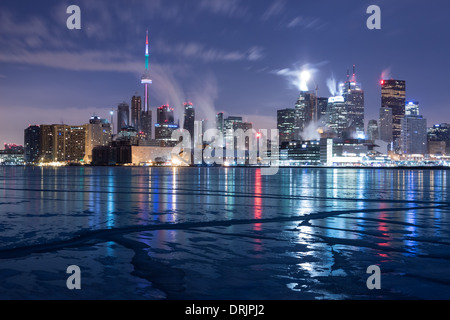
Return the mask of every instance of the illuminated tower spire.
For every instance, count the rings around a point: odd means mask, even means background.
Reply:
[[[150,79],[149,64],[149,47],[148,32],[147,28],[146,35],[146,40],[145,63],[145,70],[143,75],[141,79],[141,84],[144,84],[145,87],[144,104],[141,116],[141,125],[140,127],[145,134],[147,139],[151,139],[152,133],[152,114],[150,109],[149,100],[149,85],[152,84],[152,80]]]
[[[146,55],[146,61],[145,70],[148,71],[149,69],[149,49],[148,32],[148,28],[146,31],[146,52],[145,57]]]

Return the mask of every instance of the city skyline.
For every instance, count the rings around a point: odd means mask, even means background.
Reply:
[[[18,8],[10,1],[2,3],[2,32],[4,44],[0,57],[2,69],[0,80],[0,111],[7,117],[1,117],[0,142],[23,144],[23,131],[28,125],[62,123],[70,125],[84,123],[95,113],[106,119],[109,111],[123,101],[130,104],[133,95],[144,96],[140,82],[144,65],[142,44],[148,27],[150,40],[150,73],[154,82],[150,90],[150,105],[153,110],[166,103],[175,108],[176,119],[182,119],[184,101],[193,101],[200,119],[213,120],[218,112],[223,111],[229,115],[242,116],[257,128],[276,128],[276,110],[294,107],[299,90],[290,82],[289,73],[306,65],[312,72],[313,79],[309,85],[310,90],[314,89],[313,81],[317,83],[320,97],[332,96],[326,82],[335,77],[336,83],[345,81],[345,72],[353,65],[357,65],[358,77],[366,96],[366,127],[369,120],[378,119],[381,91],[379,81],[383,78],[405,79],[408,85],[405,99],[419,101],[425,118],[432,124],[450,121],[445,107],[444,80],[444,68],[433,67],[439,59],[430,60],[427,67],[411,63],[420,55],[431,53],[421,49],[413,55],[403,46],[391,39],[394,31],[411,37],[414,28],[423,27],[426,32],[440,16],[441,11],[432,9],[433,17],[425,17],[407,31],[397,26],[393,18],[400,12],[415,13],[422,4],[414,1],[407,7],[379,2],[383,15],[383,30],[371,31],[365,27],[365,5],[347,1],[340,4],[340,10],[330,3],[330,10],[318,10],[313,3],[296,4],[292,1],[260,1],[258,5],[236,1],[225,2],[217,0],[192,4],[180,1],[157,2],[151,0],[143,9],[152,17],[144,17],[134,2],[120,14],[136,15],[136,24],[126,26],[120,16],[115,26],[112,22],[120,7],[114,0],[110,5],[78,2],[82,13],[82,30],[66,30],[65,23],[68,16],[63,5],[45,5],[41,9],[32,4],[23,12],[24,18],[17,24]],[[353,42],[330,53],[317,50],[324,43],[333,44],[328,34],[336,23],[349,36],[364,35],[364,39],[359,39],[360,51],[355,51]],[[259,25],[267,40],[257,37],[250,47],[241,40],[232,41],[232,33],[242,26],[254,23]],[[177,36],[174,31],[197,29],[203,24],[193,18],[204,16],[218,20],[203,37],[183,31]],[[376,55],[375,47],[361,48],[376,39],[386,41],[391,44],[390,56]],[[353,8],[345,18],[330,17],[330,11],[341,12],[346,8]],[[219,43],[210,33],[220,30],[226,40]],[[294,48],[295,35],[311,40]],[[92,18],[95,12],[102,12],[102,28]],[[281,42],[290,50],[283,54],[275,49]],[[414,43],[424,43],[431,38],[417,35]],[[189,17],[180,14],[182,8],[194,13]],[[158,12],[171,13],[171,17],[156,17]],[[28,77],[18,80],[17,76],[25,71]],[[168,22],[176,18],[177,23],[169,27]],[[24,95],[19,94],[24,87],[29,88]],[[297,16],[291,17],[289,11],[295,12]],[[276,27],[265,33],[268,26]],[[282,39],[273,39],[281,33]],[[228,27],[231,20],[236,26]],[[349,22],[351,16],[359,17]],[[11,117],[18,121],[6,121]]]
[[[335,1],[287,0],[96,0],[22,1],[4,0],[0,2],[0,144],[1,213],[0,218],[0,300],[146,300],[159,307],[158,300],[178,301],[169,311],[176,317],[278,317],[281,311],[269,301],[292,301],[292,310],[298,310],[298,301],[329,300],[450,300],[450,248],[450,110],[447,95],[450,43],[449,3],[414,0]]]

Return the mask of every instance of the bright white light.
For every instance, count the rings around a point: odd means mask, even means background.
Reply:
[[[307,83],[311,78],[311,73],[307,70],[305,70],[301,72],[300,77],[303,82]]]
[[[365,139],[365,134],[363,133],[358,133],[357,135],[357,139]]]

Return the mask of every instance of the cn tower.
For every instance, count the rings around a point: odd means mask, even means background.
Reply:
[[[145,62],[145,70],[143,75],[141,79],[141,84],[144,84],[145,88],[144,104],[141,116],[141,128],[146,137],[149,141],[152,137],[152,113],[150,109],[149,100],[149,85],[152,84],[152,80],[150,79],[149,66],[149,47],[148,32],[147,28],[146,35],[146,39]]]

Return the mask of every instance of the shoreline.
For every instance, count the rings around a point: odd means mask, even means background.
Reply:
[[[450,167],[440,166],[381,166],[377,167],[361,166],[279,166],[278,169],[349,169],[359,169],[372,170],[376,169],[389,170],[389,169],[394,170],[450,170]],[[79,168],[79,167],[102,168],[214,168],[237,169],[254,169],[271,168],[267,166],[251,166],[247,165],[241,166],[210,166],[202,165],[180,166],[143,166],[121,165],[67,165],[58,167],[50,166],[42,166],[44,168],[61,168],[74,167]],[[0,167],[27,167],[40,168],[41,166],[35,165],[0,165]]]

